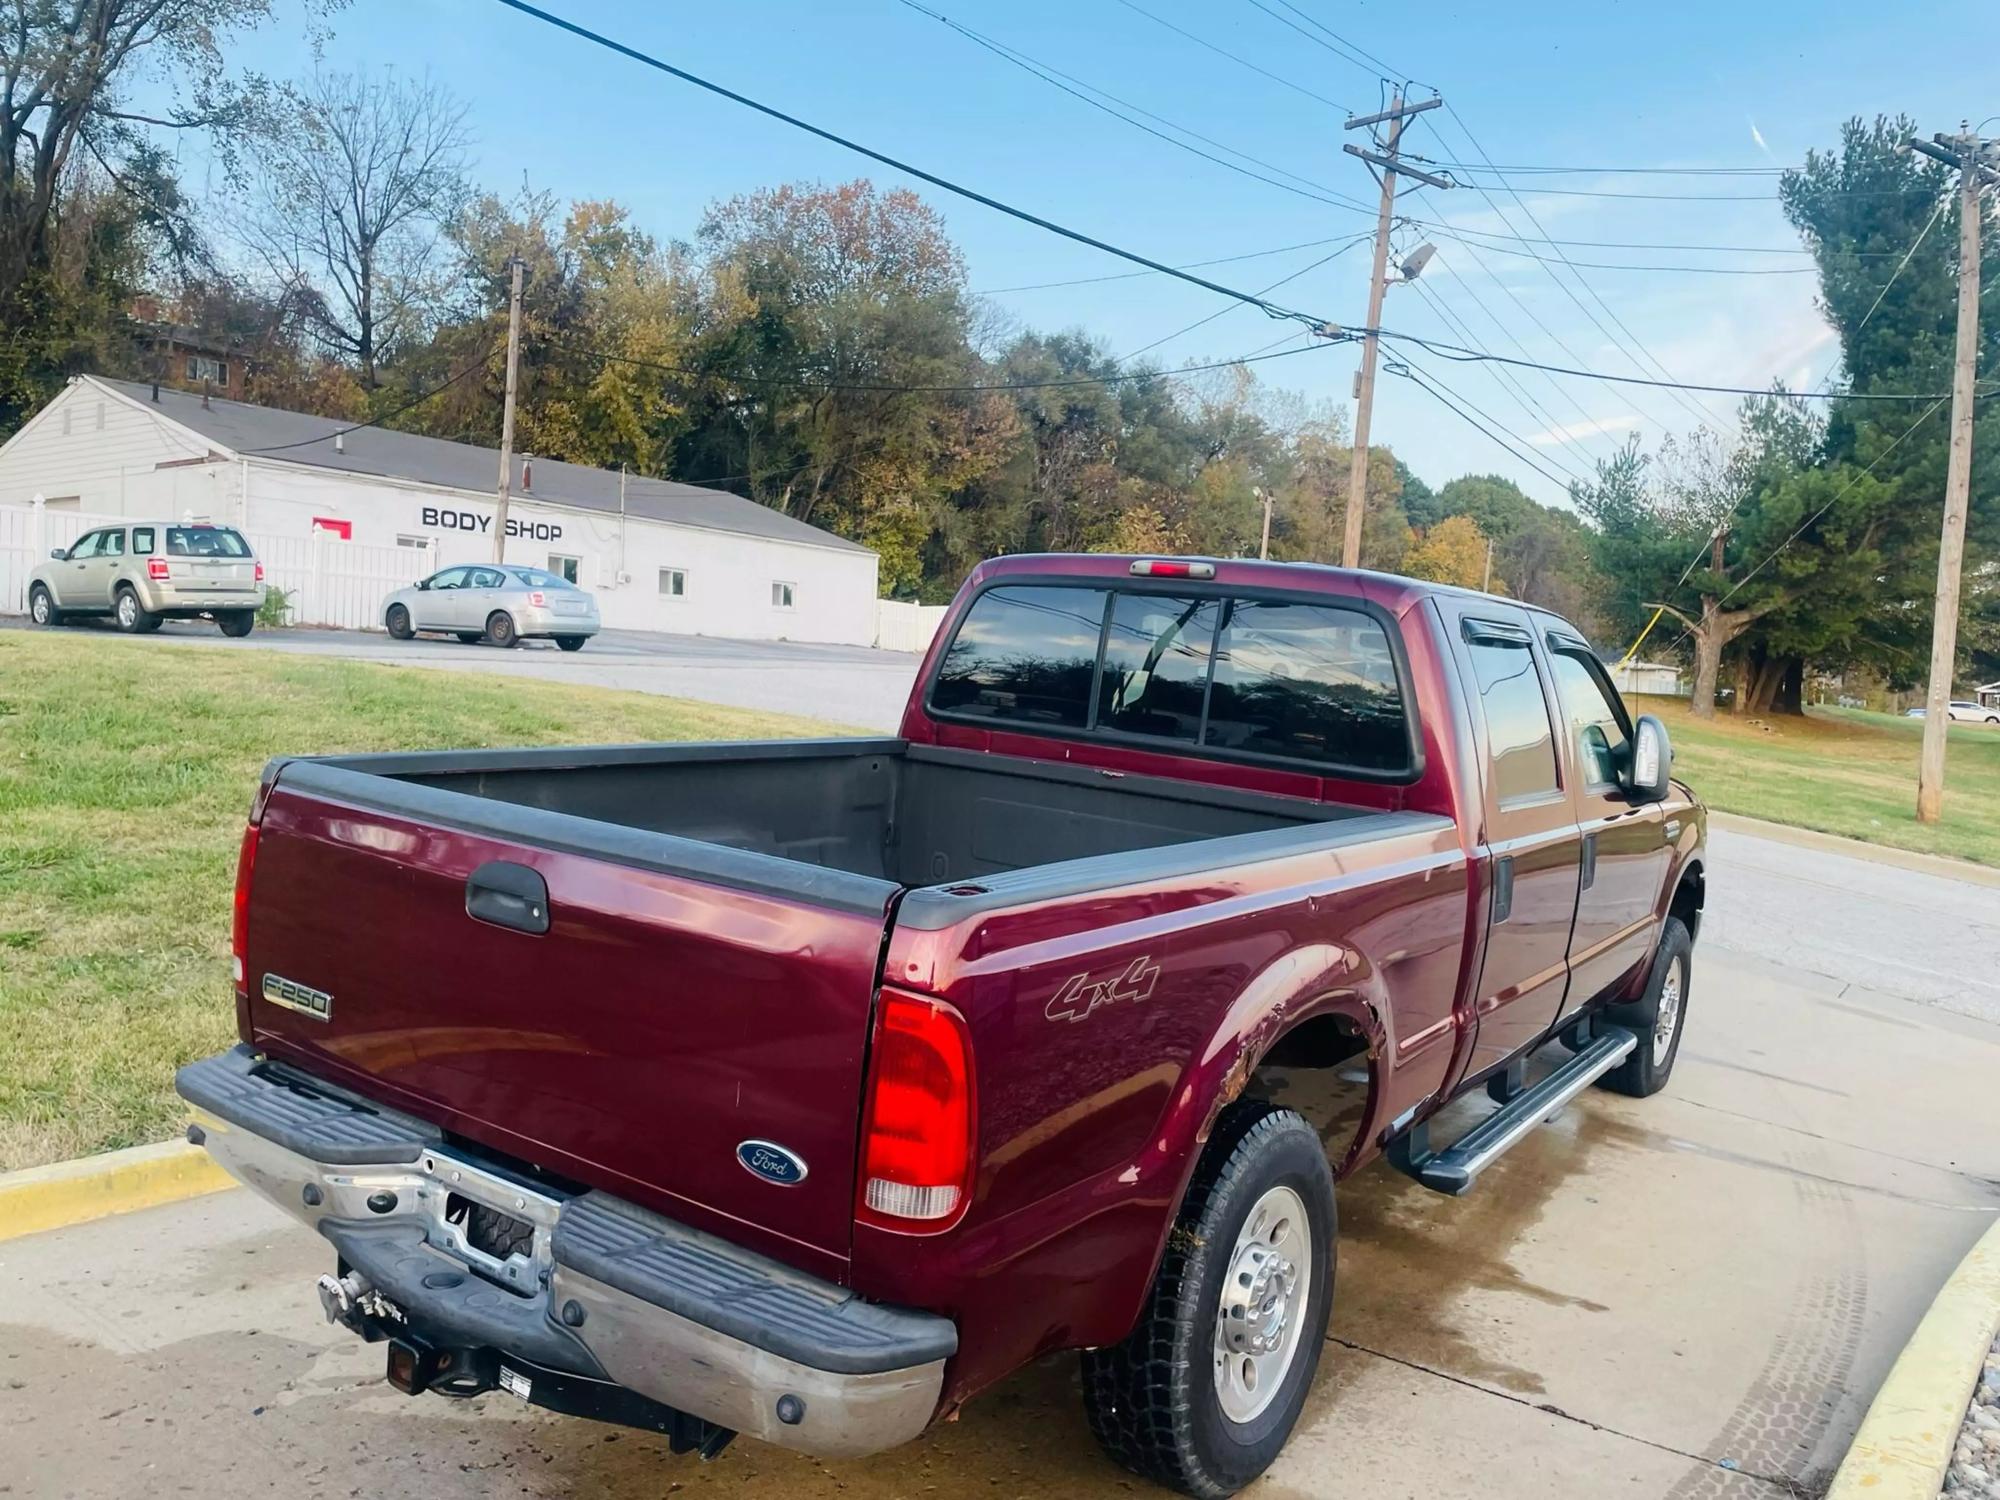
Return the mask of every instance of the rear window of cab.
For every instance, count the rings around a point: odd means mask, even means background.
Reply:
[[[973,600],[940,663],[928,701],[935,717],[1072,736],[1145,741],[1230,759],[1277,760],[1385,777],[1411,770],[1410,726],[1391,642],[1380,620],[1364,609],[1308,600],[1021,583],[993,585]]]

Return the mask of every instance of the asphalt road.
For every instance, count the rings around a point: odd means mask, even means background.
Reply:
[[[1706,1500],[1816,1493],[1935,1287],[2000,1208],[2000,1147],[1990,1103],[2000,1067],[2000,989],[1990,968],[2000,916],[1993,887],[1720,830],[1682,1057],[1669,1091],[1643,1102],[1593,1092],[1506,1157],[1465,1200],[1438,1198],[1377,1165],[1342,1187],[1337,1305],[1319,1381],[1293,1444],[1256,1492],[1266,1498],[1455,1495]],[[816,1463],[742,1439],[712,1465],[671,1457],[657,1439],[548,1416],[497,1393],[470,1403],[398,1397],[380,1381],[380,1354],[321,1321],[311,1283],[328,1264],[322,1243],[246,1193],[233,1193],[0,1245],[0,1495],[108,1496],[143,1494],[617,1497],[699,1492],[727,1497],[1130,1494],[1135,1486],[1096,1454],[1079,1414],[1074,1359],[1054,1358],[1020,1374],[911,1447],[866,1462]],[[818,703],[899,702],[913,664],[872,653],[642,637],[605,640],[598,666],[630,685],[720,699],[767,673],[815,683]],[[483,651],[296,631],[214,647],[292,649],[567,674],[593,657]],[[769,704],[859,723],[894,721],[794,700]]]

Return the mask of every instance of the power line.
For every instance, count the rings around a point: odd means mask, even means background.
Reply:
[[[1930,217],[1925,223],[1902,256],[1891,276],[1878,293],[1874,301],[1855,330],[1856,337],[1866,327],[1888,293],[1941,216],[1947,199],[1940,198]]]
[[[1550,263],[1558,263],[1583,268],[1644,272],[1741,276],[1816,275],[1817,266],[1758,268],[1619,263],[1564,259],[1557,262],[1528,250],[1499,245],[1485,247],[1499,253]],[[1468,244],[1456,231],[1438,229],[1434,233],[1462,244]]]
[[[1403,362],[1410,371],[1451,394],[1454,398],[1496,429],[1498,434],[1525,448],[1534,447],[1533,443],[1507,427],[1461,392],[1447,385],[1437,374],[1408,359]],[[1516,452],[1516,456],[1529,463],[1563,487],[1568,492],[1569,485],[1552,475],[1530,456]],[[1570,481],[1581,483],[1581,478],[1550,454],[1549,460],[1560,468]]]
[[[1259,289],[1256,295],[1263,296],[1325,265],[1359,244],[1371,238],[1370,234],[1364,233],[1351,239],[1337,249],[1316,259],[1309,264]],[[1185,326],[1161,337],[1119,358],[1118,363],[1125,363],[1166,343],[1170,342],[1235,310],[1234,305],[1225,305]]]
[[[1526,165],[1520,164],[1478,164],[1440,159],[1433,164],[1449,169],[1498,172],[1531,175],[1663,175],[1686,176],[1778,176],[1803,169],[1783,166],[1715,167],[1647,167]]]
[[[1040,216],[879,151],[707,79],[522,0],[496,0],[500,4],[633,61],[724,98],[965,199],[1057,235],[1237,301],[1261,307],[1268,315],[1318,326],[1324,321],[1299,311],[1261,302],[1252,296],[1154,260]]]
[[[1566,492],[1567,487],[1564,481],[1518,450],[1504,438],[1462,408],[1438,386],[1434,385],[1412,366],[1409,379],[1463,421],[1482,433],[1521,462],[1534,469]]]
[[[1802,246],[1777,247],[1766,246],[1584,240],[1560,238],[1530,237],[1457,225],[1443,221],[1411,218],[1404,222],[1414,225],[1481,239],[1492,239],[1531,244],[1549,243],[1574,248],[1775,255],[1814,255],[1810,248]],[[1875,252],[1846,252],[1860,258],[1893,259],[1898,253],[1893,251]]]
[[[1365,210],[1365,206],[1333,189],[1168,119],[983,34],[914,0],[899,0],[904,6],[939,22],[997,56],[1055,88],[1166,143],[1229,170],[1280,189],[1331,206]],[[1228,154],[1290,179],[1289,183],[1228,161],[1119,111],[1127,110]]]
[[[1351,108],[1279,75],[1144,8],[1130,0],[1117,0],[1121,5],[1200,46],[1272,81],[1347,115],[1355,113]]]
[[[1133,271],[1064,280],[981,289],[971,293],[976,296],[993,296],[1010,293],[1067,287],[1146,277],[1157,273],[1150,271]],[[1335,236],[1268,249],[1182,264],[1175,269],[1187,270],[1264,258],[1299,250],[1318,248],[1344,241],[1347,237]]]
[[[1284,0],[1278,0],[1289,10],[1302,17],[1317,30],[1311,30],[1273,9],[1261,0],[1247,0],[1252,6],[1345,61],[1373,76],[1393,75],[1394,70],[1365,59],[1368,55]],[[1325,32],[1324,37],[1315,32]]]

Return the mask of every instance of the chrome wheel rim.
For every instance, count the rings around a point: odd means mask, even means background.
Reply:
[[[1243,1224],[1230,1257],[1219,1300],[1213,1350],[1213,1375],[1223,1415],[1236,1424],[1248,1423],[1263,1413],[1277,1396],[1294,1361],[1303,1333],[1314,1259],[1309,1219],[1302,1198],[1289,1187],[1274,1186],[1261,1195]]]
[[[118,606],[118,620],[121,625],[130,628],[136,621],[136,601],[130,593],[120,595]]]
[[[1683,963],[1677,959],[1671,966],[1664,980],[1658,1002],[1652,1042],[1654,1063],[1664,1063],[1671,1048],[1680,1020],[1683,1002]]]
[[[37,624],[47,624],[50,612],[50,607],[46,593],[38,590],[33,597],[31,605],[31,611],[32,617]]]

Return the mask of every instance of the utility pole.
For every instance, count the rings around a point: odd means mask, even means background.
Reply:
[[[1949,724],[1948,704],[1954,675],[1962,564],[1970,485],[1982,245],[1983,185],[2000,181],[2000,142],[1983,140],[1962,124],[1959,135],[1936,134],[1930,144],[1912,139],[1908,147],[1958,168],[1960,232],[1957,321],[1947,482],[1934,608],[1933,636],[1919,772],[1917,821],[1935,824],[1941,815]]]
[[[1253,488],[1253,493],[1262,503],[1262,527],[1259,554],[1260,560],[1267,560],[1269,555],[1269,544],[1273,502],[1270,493],[1260,487]]]
[[[1455,186],[1449,179],[1408,168],[1400,163],[1399,145],[1408,117],[1443,105],[1441,96],[1406,106],[1399,88],[1388,111],[1347,120],[1344,128],[1351,130],[1389,121],[1390,131],[1381,153],[1346,144],[1343,150],[1381,169],[1381,191],[1372,267],[1367,330],[1364,336],[1362,360],[1353,391],[1356,404],[1352,461],[1341,558],[1343,568],[1358,568],[1365,507],[1370,425],[1378,352],[1377,334],[1387,283],[1389,240],[1398,172],[1442,189]]]
[[[504,556],[513,453],[524,264],[520,257],[510,259],[511,281],[505,388],[496,509],[493,528],[493,559],[496,564],[504,562]]]
[[[1493,539],[1489,537],[1486,541],[1485,558],[1482,579],[1481,592],[1491,593],[1491,580],[1494,545]]]

